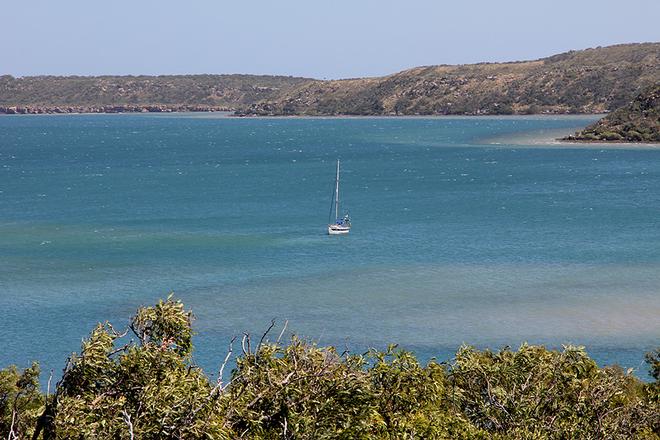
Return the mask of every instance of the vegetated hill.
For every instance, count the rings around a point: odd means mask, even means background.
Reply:
[[[445,65],[414,68],[384,77],[324,81],[311,79],[277,76],[225,75],[59,77],[49,76],[15,78],[10,76],[0,76],[0,112],[15,113],[114,111],[158,111],[236,109],[241,115],[396,115],[570,113],[597,113],[615,109],[630,101],[640,91],[660,81],[660,42],[620,45],[569,52],[534,61],[449,66]]]
[[[275,100],[265,100],[250,107],[245,113],[260,115],[338,115],[342,114],[361,115],[506,114],[544,113],[597,113],[615,109],[628,102],[642,89],[660,81],[660,43],[621,45],[570,52],[534,61],[447,66],[418,67],[388,76],[376,78],[308,82],[284,93]]]
[[[233,109],[243,107],[262,100],[274,99],[299,84],[310,81],[309,79],[283,76],[232,75],[188,75],[154,76],[101,76],[95,77],[73,76],[64,77],[52,76],[40,76],[17,78],[7,75],[0,77],[0,107],[15,107],[11,113],[49,111],[68,111],[70,107],[82,111],[102,111],[114,107],[128,111],[144,109],[154,111],[169,109]]]
[[[640,142],[660,142],[660,82],[637,96],[631,103],[617,110],[572,136],[569,136],[563,140],[593,141],[617,141]]]

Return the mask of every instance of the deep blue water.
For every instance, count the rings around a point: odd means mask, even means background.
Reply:
[[[462,343],[495,348],[527,341],[557,347],[567,343],[582,344],[602,364],[616,363],[645,372],[642,354],[660,344],[660,152],[652,148],[545,145],[536,138],[569,133],[595,119],[574,117],[269,119],[243,119],[186,115],[1,116],[0,120],[0,342],[0,367],[40,360],[45,370],[58,370],[98,321],[109,320],[121,328],[139,305],[152,303],[173,290],[196,314],[196,360],[212,375],[224,357],[231,336],[246,331],[260,335],[272,318],[289,321],[289,330],[323,344],[334,344],[358,351],[395,342],[424,358],[448,359]],[[325,236],[337,157],[342,160],[342,196],[354,220],[350,237]]]

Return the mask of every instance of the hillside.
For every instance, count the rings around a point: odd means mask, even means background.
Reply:
[[[419,67],[385,77],[304,83],[275,100],[260,102],[248,109],[247,114],[286,114],[323,115],[347,114],[360,115],[507,114],[546,113],[597,113],[615,109],[628,102],[642,89],[660,81],[660,43],[620,45],[566,53],[534,61],[468,65]]]
[[[384,115],[594,113],[613,110],[629,102],[643,89],[660,82],[660,43],[619,45],[569,52],[533,61],[419,67],[382,77],[324,81],[311,79],[278,76],[220,75],[140,76],[65,77],[43,76],[18,78],[0,75],[0,112],[12,113],[122,111],[237,110],[239,115]]]
[[[241,108],[262,100],[274,99],[298,85],[310,79],[280,76],[234,75],[184,75],[162,76],[106,76],[90,77],[72,76],[68,77],[40,76],[17,78],[6,75],[0,77],[0,112],[21,113],[40,112],[68,112],[72,111],[89,112],[130,111],[197,111]]]
[[[617,141],[640,142],[660,142],[660,83],[638,95],[631,103],[618,109],[614,112],[572,136],[565,138],[565,140],[590,141]]]

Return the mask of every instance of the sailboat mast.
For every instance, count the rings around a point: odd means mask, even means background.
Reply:
[[[338,159],[337,164],[336,182],[335,195],[335,219],[338,219],[339,211],[339,161]]]

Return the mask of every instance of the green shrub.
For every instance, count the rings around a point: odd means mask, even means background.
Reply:
[[[49,404],[42,422],[38,428],[44,432],[44,439],[95,439],[128,438],[151,439],[174,438],[230,438],[230,431],[224,427],[220,402],[217,394],[202,371],[190,362],[192,332],[191,327],[192,315],[185,311],[181,303],[168,298],[154,307],[140,308],[132,321],[131,328],[140,342],[116,346],[121,337],[109,324],[99,324],[82,346],[81,353],[70,358],[54,397]]]
[[[138,342],[124,342],[127,332],[119,333],[109,324],[99,324],[82,344],[80,354],[72,354],[52,397],[39,394],[37,364],[20,373],[14,366],[0,372],[0,433],[4,439],[21,439],[317,439],[660,439],[660,349],[646,355],[654,382],[646,384],[617,367],[599,368],[582,348],[569,346],[559,351],[524,344],[517,350],[481,351],[464,345],[449,366],[432,361],[422,366],[412,353],[390,347],[384,352],[372,350],[362,355],[338,354],[334,347],[320,347],[294,337],[287,345],[268,341],[265,334],[255,348],[246,334],[229,381],[212,383],[192,361],[192,314],[171,297],[153,307],[140,308],[129,325]]]
[[[600,134],[600,137],[605,139],[609,141],[623,140],[623,136],[620,134],[615,132],[609,131],[605,131]]]
[[[468,438],[488,438],[488,433],[473,426],[470,422],[452,403],[448,396],[448,381],[445,368],[434,361],[422,368],[412,353],[404,351],[394,351],[394,345],[385,352],[372,351],[371,355],[375,361],[368,371],[373,392],[377,418],[372,431],[376,438],[445,438],[449,439]]]
[[[0,371],[0,437],[4,439],[15,439],[28,438],[32,435],[37,419],[43,410],[44,398],[40,393],[38,380],[40,371],[38,364],[34,362],[31,367],[26,368],[21,373],[14,365]]]
[[[476,426],[515,439],[531,438],[630,439],[643,434],[655,423],[657,408],[644,401],[644,386],[631,375],[616,368],[599,369],[595,362],[587,356],[583,348],[568,346],[562,351],[551,351],[539,346],[522,345],[517,352],[505,349],[497,353],[489,351],[478,351],[468,347],[461,348],[452,367],[450,378],[455,390],[457,404]]]
[[[309,439],[340,438],[364,438],[375,415],[371,403],[372,397],[367,374],[363,369],[364,361],[360,356],[339,356],[333,348],[321,348],[294,338],[287,347],[276,344],[260,344],[254,353],[247,351],[237,361],[237,367],[232,376],[231,383],[224,397],[227,408],[227,419],[234,431],[246,438],[286,438]]]

